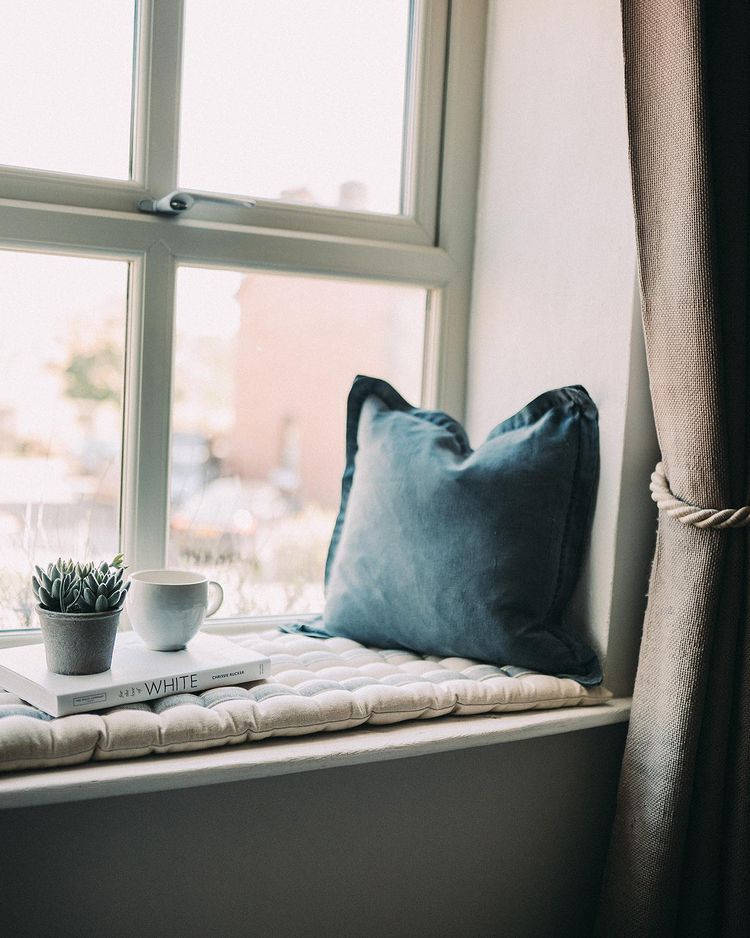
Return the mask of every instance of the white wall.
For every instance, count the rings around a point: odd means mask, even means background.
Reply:
[[[645,383],[635,290],[636,262],[628,161],[619,0],[496,0],[490,10],[468,385],[468,424],[474,441],[545,389],[572,383],[584,384],[600,409],[601,475],[589,566],[582,579],[576,606],[601,653],[607,653],[609,622],[616,617],[631,638],[612,643],[607,678],[619,692],[628,692],[645,592],[645,579],[655,525],[648,490],[649,473],[656,459]],[[627,589],[616,590],[617,578],[627,579]],[[618,516],[624,524],[618,554]]]

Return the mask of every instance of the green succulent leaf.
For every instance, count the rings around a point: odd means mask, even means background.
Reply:
[[[111,562],[75,561],[71,558],[64,560],[60,557],[55,562],[48,565],[46,572],[36,565],[31,580],[32,590],[36,599],[43,607],[64,612],[99,612],[120,608],[131,584],[123,582],[125,567],[123,554],[117,554]]]

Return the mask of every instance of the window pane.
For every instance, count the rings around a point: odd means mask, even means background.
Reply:
[[[319,612],[323,604],[323,567],[338,505],[344,464],[346,397],[355,374],[366,373],[391,381],[409,401],[420,402],[426,292],[419,288],[254,273],[245,275],[223,271],[183,268],[178,275],[175,393],[172,446],[170,564],[199,569],[222,583],[226,592],[222,615]]]
[[[4,39],[0,65],[0,128],[0,164],[117,179],[130,178],[131,103],[133,76],[135,3],[129,0],[5,0],[0,5],[0,25]]]
[[[400,212],[409,21],[409,0],[196,0],[186,0],[179,181],[182,186],[290,201],[387,213]]]
[[[117,262],[0,251],[0,308],[3,312],[3,341],[0,347],[0,622],[0,628],[38,627],[29,582],[34,563],[45,565],[60,555],[80,559],[104,559],[117,552],[121,453],[122,402],[128,264]]]

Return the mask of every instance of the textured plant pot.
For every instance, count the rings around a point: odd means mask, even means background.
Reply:
[[[121,610],[98,613],[62,613],[37,607],[45,649],[48,671],[66,675],[83,675],[99,673],[108,670],[111,666],[114,645]]]

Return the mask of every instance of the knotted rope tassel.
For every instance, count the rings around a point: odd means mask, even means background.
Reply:
[[[678,498],[671,492],[663,464],[659,461],[652,475],[650,484],[651,496],[660,510],[684,524],[690,524],[700,528],[720,529],[734,527],[743,527],[750,524],[750,506],[745,506],[735,509],[700,508],[689,504]]]

